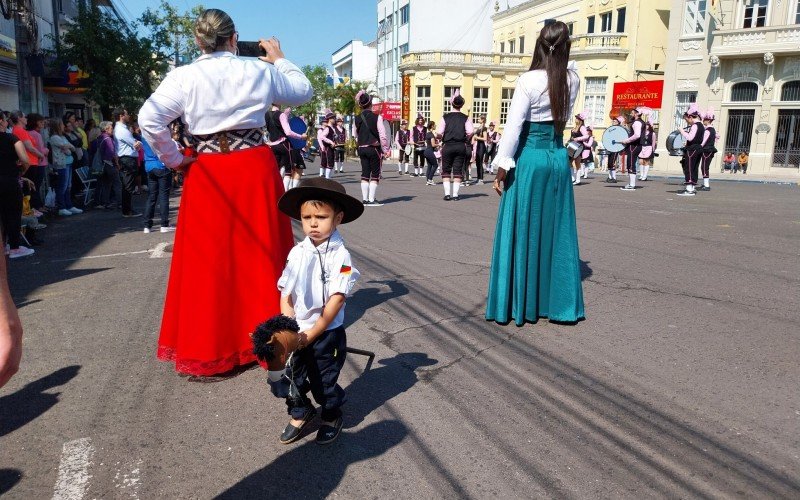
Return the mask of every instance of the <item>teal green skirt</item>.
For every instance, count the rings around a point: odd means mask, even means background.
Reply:
[[[584,317],[584,311],[574,198],[570,166],[566,150],[561,141],[561,131],[556,131],[552,122],[525,122],[520,137],[520,143],[515,155],[516,167],[508,172],[499,210],[494,241],[487,300],[486,319],[504,324],[514,320],[518,326],[544,318],[560,322],[576,322]]]

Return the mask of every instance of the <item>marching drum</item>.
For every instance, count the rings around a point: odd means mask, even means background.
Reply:
[[[625,145],[622,141],[628,139],[628,133],[626,129],[620,126],[611,126],[603,133],[602,142],[603,146],[608,152],[615,153],[621,152],[625,147]]]
[[[409,143],[409,144],[406,145],[404,149],[405,155],[407,155],[409,158],[413,153],[414,149],[413,145]]]
[[[682,156],[686,145],[686,141],[682,134],[681,134],[679,130],[675,130],[668,135],[666,142],[666,147],[670,156]]]
[[[295,117],[290,118],[289,123],[290,129],[294,132],[301,135],[307,133],[307,126],[305,122],[299,117]],[[289,138],[289,141],[293,149],[304,149],[307,145],[307,140],[303,139]]]
[[[570,141],[566,146],[568,156],[572,159],[580,158],[584,150],[584,146],[580,143],[575,141]]]

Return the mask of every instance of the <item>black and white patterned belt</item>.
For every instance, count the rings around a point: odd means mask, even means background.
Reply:
[[[199,153],[228,153],[232,151],[236,151],[243,150],[258,146],[264,145],[264,133],[262,129],[243,129],[226,131],[205,135],[193,135],[196,151]]]

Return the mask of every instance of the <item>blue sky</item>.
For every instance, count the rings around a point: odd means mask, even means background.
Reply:
[[[207,8],[218,8],[227,12],[233,19],[242,40],[256,40],[261,37],[277,36],[287,58],[298,65],[322,63],[329,67],[332,53],[352,39],[360,39],[366,42],[375,38],[377,28],[376,0],[218,0],[214,3],[189,0],[169,0],[181,11],[188,10],[192,6],[201,3]],[[121,8],[123,15],[129,19],[137,19],[147,7],[155,8],[160,5],[160,0],[115,1]]]

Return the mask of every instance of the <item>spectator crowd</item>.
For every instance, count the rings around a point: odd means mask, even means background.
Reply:
[[[175,231],[169,220],[169,196],[176,173],[163,165],[141,135],[137,124],[126,110],[119,108],[113,111],[113,121],[84,120],[71,111],[58,118],[48,118],[36,113],[8,112],[0,110],[0,219],[6,254],[11,260],[35,254],[33,247],[44,244],[41,233],[49,221],[80,215],[87,209],[119,211],[126,219],[143,215],[133,210],[133,197],[146,192],[149,196],[144,205],[144,234],[152,231],[155,207],[160,204],[161,232]],[[180,146],[182,128],[177,125],[173,129]]]

